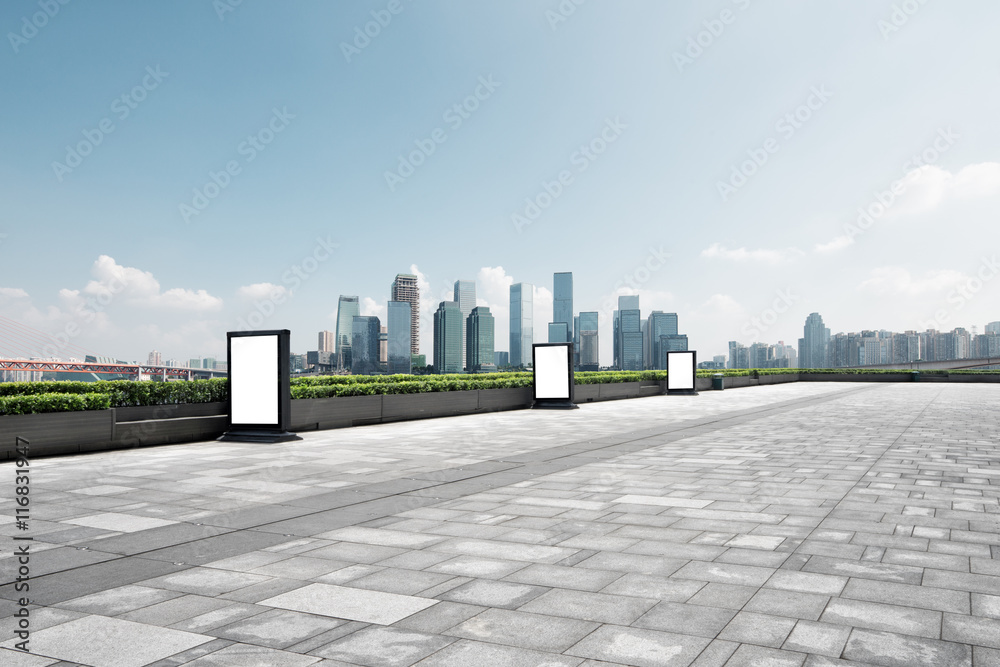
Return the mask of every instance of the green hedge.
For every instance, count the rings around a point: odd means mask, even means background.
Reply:
[[[165,404],[216,402],[227,400],[228,379],[218,379],[175,382],[135,381],[123,380],[89,382],[61,381],[0,383],[0,396],[27,396],[53,393],[67,395],[104,395],[109,397],[110,407],[126,407]]]
[[[38,413],[91,410],[103,410],[111,407],[111,398],[108,394],[86,393],[40,393],[18,396],[0,396],[0,415],[34,414]]]

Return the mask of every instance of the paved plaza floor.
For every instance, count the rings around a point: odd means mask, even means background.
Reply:
[[[17,617],[15,538],[14,463],[0,464],[0,665],[10,667],[84,664],[99,667],[259,665],[263,667],[408,666],[797,666],[999,667],[1000,644],[1000,385],[797,383],[582,405],[577,411],[518,411],[305,433],[303,441],[273,445],[207,442],[31,461],[30,655],[14,650]]]

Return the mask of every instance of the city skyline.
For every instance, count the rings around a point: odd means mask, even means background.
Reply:
[[[318,330],[336,331],[337,294],[358,295],[363,314],[386,318],[386,286],[399,271],[414,275],[423,287],[412,343],[429,356],[433,312],[459,279],[477,280],[477,296],[491,309],[504,348],[510,283],[533,283],[535,340],[545,340],[552,317],[552,271],[574,271],[574,309],[600,312],[600,359],[612,359],[611,318],[621,294],[639,294],[643,312],[677,312],[700,359],[727,351],[729,340],[798,340],[801,321],[815,311],[836,329],[944,330],[996,320],[999,230],[994,219],[1000,200],[1000,135],[993,27],[1000,21],[1000,5],[972,0],[958,7],[920,2],[917,12],[894,18],[893,1],[825,4],[724,2],[718,7],[647,2],[579,5],[570,17],[530,1],[466,7],[411,3],[357,53],[344,49],[383,6],[305,0],[290,6],[245,2],[220,16],[211,4],[67,5],[28,38],[20,34],[38,7],[6,2],[0,12],[7,39],[0,67],[11,101],[0,165],[5,206],[0,219],[0,315],[98,355],[141,360],[154,348],[175,359],[223,354],[226,332],[249,328],[291,329],[294,350],[310,350]]]

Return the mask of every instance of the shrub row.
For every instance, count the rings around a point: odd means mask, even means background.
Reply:
[[[110,407],[125,407],[169,404],[226,401],[228,389],[228,379],[216,379],[175,382],[134,381],[122,380],[87,382],[64,381],[0,383],[0,396],[27,396],[53,393],[67,395],[104,395],[109,397]]]
[[[0,415],[34,414],[38,413],[94,410],[103,410],[111,407],[111,398],[108,394],[86,393],[40,393],[18,396],[0,396]]]

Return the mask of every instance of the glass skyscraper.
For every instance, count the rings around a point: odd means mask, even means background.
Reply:
[[[510,333],[510,365],[526,367],[532,363],[533,329],[532,324],[533,302],[533,285],[526,283],[517,283],[510,286],[510,317],[509,321]]]
[[[825,327],[822,317],[817,313],[812,313],[807,317],[804,327],[804,337],[799,340],[799,364],[801,368],[825,368],[829,367],[828,353],[830,337],[830,330]]]
[[[470,372],[495,370],[494,357],[494,318],[488,307],[475,307],[466,321],[466,328],[467,368]]]
[[[461,359],[461,346],[463,338],[462,331],[463,326],[462,315],[457,302],[453,301],[442,301],[434,315],[434,364],[435,372],[439,374],[458,373],[462,372]]]
[[[373,374],[379,372],[379,337],[381,326],[379,318],[374,316],[355,316],[352,322],[352,346],[351,351],[352,361],[351,370],[352,374]]]
[[[359,302],[358,296],[349,296],[341,295],[339,299],[335,342],[336,363],[338,368],[343,370],[352,368],[351,352],[353,332],[353,318],[360,315]]]
[[[654,369],[665,370],[665,357],[661,351],[661,336],[678,336],[678,319],[676,313],[665,313],[661,311],[653,311],[648,317],[646,325],[646,334],[644,345],[646,369]],[[675,347],[680,343],[669,343]]]
[[[411,354],[419,354],[420,296],[417,276],[412,274],[398,274],[391,285],[391,300],[408,302],[411,307]]]
[[[470,369],[469,365],[466,358],[467,354],[467,348],[465,340],[466,328],[466,322],[472,311],[476,306],[476,288],[475,281],[471,280],[457,280],[454,285],[454,301],[458,303],[459,308],[462,313],[463,321],[462,330],[463,328],[462,362],[463,368]]]
[[[549,342],[570,342],[574,340],[573,282],[573,274],[569,272],[554,273],[553,280],[553,313],[552,324],[565,323],[565,335],[557,339],[553,339],[553,333],[557,334],[562,330],[549,327]]]
[[[618,317],[619,321],[619,346],[621,370],[642,370],[643,364],[643,338],[638,295],[626,295],[619,297]]]
[[[387,373],[392,374],[408,374],[412,372],[411,361],[412,357],[411,348],[411,307],[409,303],[404,301],[389,301],[387,311],[388,356],[387,365]]]
[[[578,319],[579,359],[578,363],[580,370],[593,371],[599,370],[598,335],[599,313],[595,311],[580,312]]]

